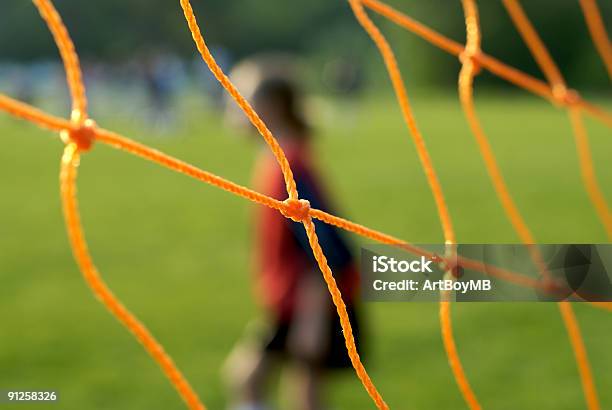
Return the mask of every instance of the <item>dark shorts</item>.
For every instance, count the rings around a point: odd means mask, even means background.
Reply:
[[[276,322],[264,337],[264,348],[266,352],[277,353],[294,360],[306,361],[312,364],[320,366],[327,369],[334,369],[351,368],[352,366],[346,347],[343,333],[339,318],[334,308],[333,312],[329,312],[332,317],[329,323],[329,344],[319,363],[313,361],[291,355],[288,346],[288,338],[292,321]],[[362,356],[362,339],[360,322],[358,313],[355,308],[351,306],[347,306],[347,311],[351,325],[358,353]]]

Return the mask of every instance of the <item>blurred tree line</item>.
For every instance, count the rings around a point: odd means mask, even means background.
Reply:
[[[261,51],[280,50],[300,53],[316,64],[340,57],[359,63],[373,79],[384,69],[372,43],[355,20],[346,0],[317,0],[299,1],[277,0],[192,0],[197,17],[209,44],[224,49],[235,59]],[[184,57],[193,58],[195,50],[182,15],[178,0],[55,0],[56,5],[68,26],[82,58],[109,62],[124,61],[152,48],[163,48]],[[610,90],[606,73],[590,38],[577,0],[524,0],[523,5],[570,83],[574,86]],[[57,53],[50,36],[30,0],[0,0],[0,60],[26,61],[45,58],[57,59]],[[457,61],[400,28],[371,14],[392,43],[405,74],[426,83],[447,85],[455,83],[458,69]],[[479,4],[483,33],[483,50],[516,67],[539,76],[539,71],[518,35],[499,0],[481,0]],[[461,42],[465,37],[460,0],[389,0],[390,4],[420,21]],[[608,29],[612,32],[612,0],[598,0]],[[484,75],[481,81],[500,83]]]

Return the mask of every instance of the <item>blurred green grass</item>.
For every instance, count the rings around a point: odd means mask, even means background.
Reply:
[[[95,262],[112,288],[162,342],[211,409],[222,408],[225,398],[219,375],[220,365],[250,319],[258,314],[251,294],[250,247],[252,204],[223,192],[99,144],[82,158],[79,192],[84,225]],[[61,409],[171,409],[184,407],[153,362],[123,328],[92,297],[73,262],[61,219],[57,175],[61,146],[56,136],[2,115],[0,121],[4,149],[0,150],[0,285],[0,388],[58,389],[61,393]],[[419,244],[443,240],[432,199],[409,136],[392,97],[378,96],[351,101],[317,100],[312,111],[318,133],[316,152],[343,216]],[[575,409],[585,407],[579,380],[565,331],[555,304],[498,304],[454,304],[454,328],[464,367],[485,409]],[[582,188],[569,121],[563,111],[530,96],[477,94],[477,108],[517,203],[539,242],[605,242],[605,235]],[[377,303],[365,306],[371,339],[366,365],[392,408],[457,409],[465,407],[452,378],[439,335],[437,305]],[[497,201],[455,95],[424,93],[413,98],[416,115],[439,173],[460,242],[518,242]],[[191,109],[179,119],[185,125],[174,138],[149,138],[146,128],[111,120],[100,123],[238,183],[249,184],[249,173],[258,144],[233,135],[214,114]],[[576,306],[604,409],[612,407],[611,315],[585,306]],[[612,200],[611,137],[609,130],[587,118],[597,173],[608,200]],[[373,408],[355,376],[348,374],[333,377],[328,389],[333,409]]]

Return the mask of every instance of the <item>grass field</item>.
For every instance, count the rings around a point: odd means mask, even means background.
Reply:
[[[100,144],[82,158],[79,194],[85,228],[95,262],[113,289],[163,343],[211,409],[221,409],[225,400],[219,374],[221,363],[249,320],[258,315],[251,295],[250,246],[250,215],[255,205]],[[146,353],[91,295],[74,264],[63,227],[58,192],[58,173],[61,144],[54,135],[1,115],[0,134],[4,147],[0,153],[0,388],[60,390],[63,409],[180,409],[184,406]],[[443,240],[434,204],[411,142],[392,97],[380,97],[352,103],[320,100],[317,106],[317,153],[345,217],[419,244]],[[486,409],[577,409],[585,407],[577,372],[562,321],[554,304],[497,304],[454,304],[454,328],[462,360],[476,392]],[[569,120],[563,111],[531,96],[477,94],[477,107],[518,205],[540,242],[605,242],[605,235],[582,187]],[[366,365],[392,409],[465,409],[452,377],[440,339],[436,304],[380,303],[366,306],[371,343]],[[517,242],[495,196],[455,95],[425,94],[414,97],[415,111],[439,174],[461,242]],[[258,145],[233,136],[214,115],[192,110],[179,120],[186,124],[174,138],[148,138],[146,129],[109,118],[100,123],[234,181],[248,185],[250,169]],[[612,315],[584,306],[575,306],[583,330],[603,408],[612,408]],[[607,128],[587,119],[597,173],[608,200],[612,200],[611,133]],[[328,389],[333,409],[373,409],[355,375],[335,376]]]

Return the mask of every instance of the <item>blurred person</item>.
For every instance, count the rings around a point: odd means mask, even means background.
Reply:
[[[180,81],[184,74],[179,60],[170,55],[156,50],[152,50],[142,59],[141,68],[145,87],[151,110],[149,121],[157,132],[164,133],[170,130],[174,127],[175,123],[173,108],[174,97],[177,92]]]
[[[266,323],[264,327],[254,325],[248,327],[247,335],[239,341],[227,360],[224,369],[224,375],[231,393],[231,409],[248,410],[267,410],[267,384],[275,370],[283,364],[287,396],[291,401],[291,408],[298,410],[315,410],[325,408],[321,395],[325,376],[333,369],[351,369],[351,363],[346,350],[342,329],[322,275],[312,253],[303,225],[286,218],[277,211],[266,207],[258,207],[255,217],[255,270],[257,293],[264,307]],[[329,196],[325,190],[312,158],[311,145],[313,133],[304,118],[298,90],[287,77],[255,64],[251,61],[240,66],[232,73],[232,78],[243,91],[240,82],[246,77],[251,86],[247,96],[254,108],[278,140],[285,153],[292,168],[300,198],[308,200],[313,208],[331,211]],[[360,329],[355,306],[359,278],[349,244],[339,229],[315,220],[316,230],[320,243],[346,303],[359,351]],[[258,191],[280,200],[287,198],[284,181],[280,168],[267,146],[263,146],[255,167],[254,184]]]
[[[335,93],[342,95],[349,96],[363,90],[364,82],[362,67],[352,58],[348,57],[336,56],[325,64],[322,74],[323,84],[330,90]]]
[[[34,82],[30,72],[30,66],[25,64],[21,64],[13,72],[10,82],[14,88],[14,94],[17,99],[25,103],[32,105],[35,101],[35,91]]]

